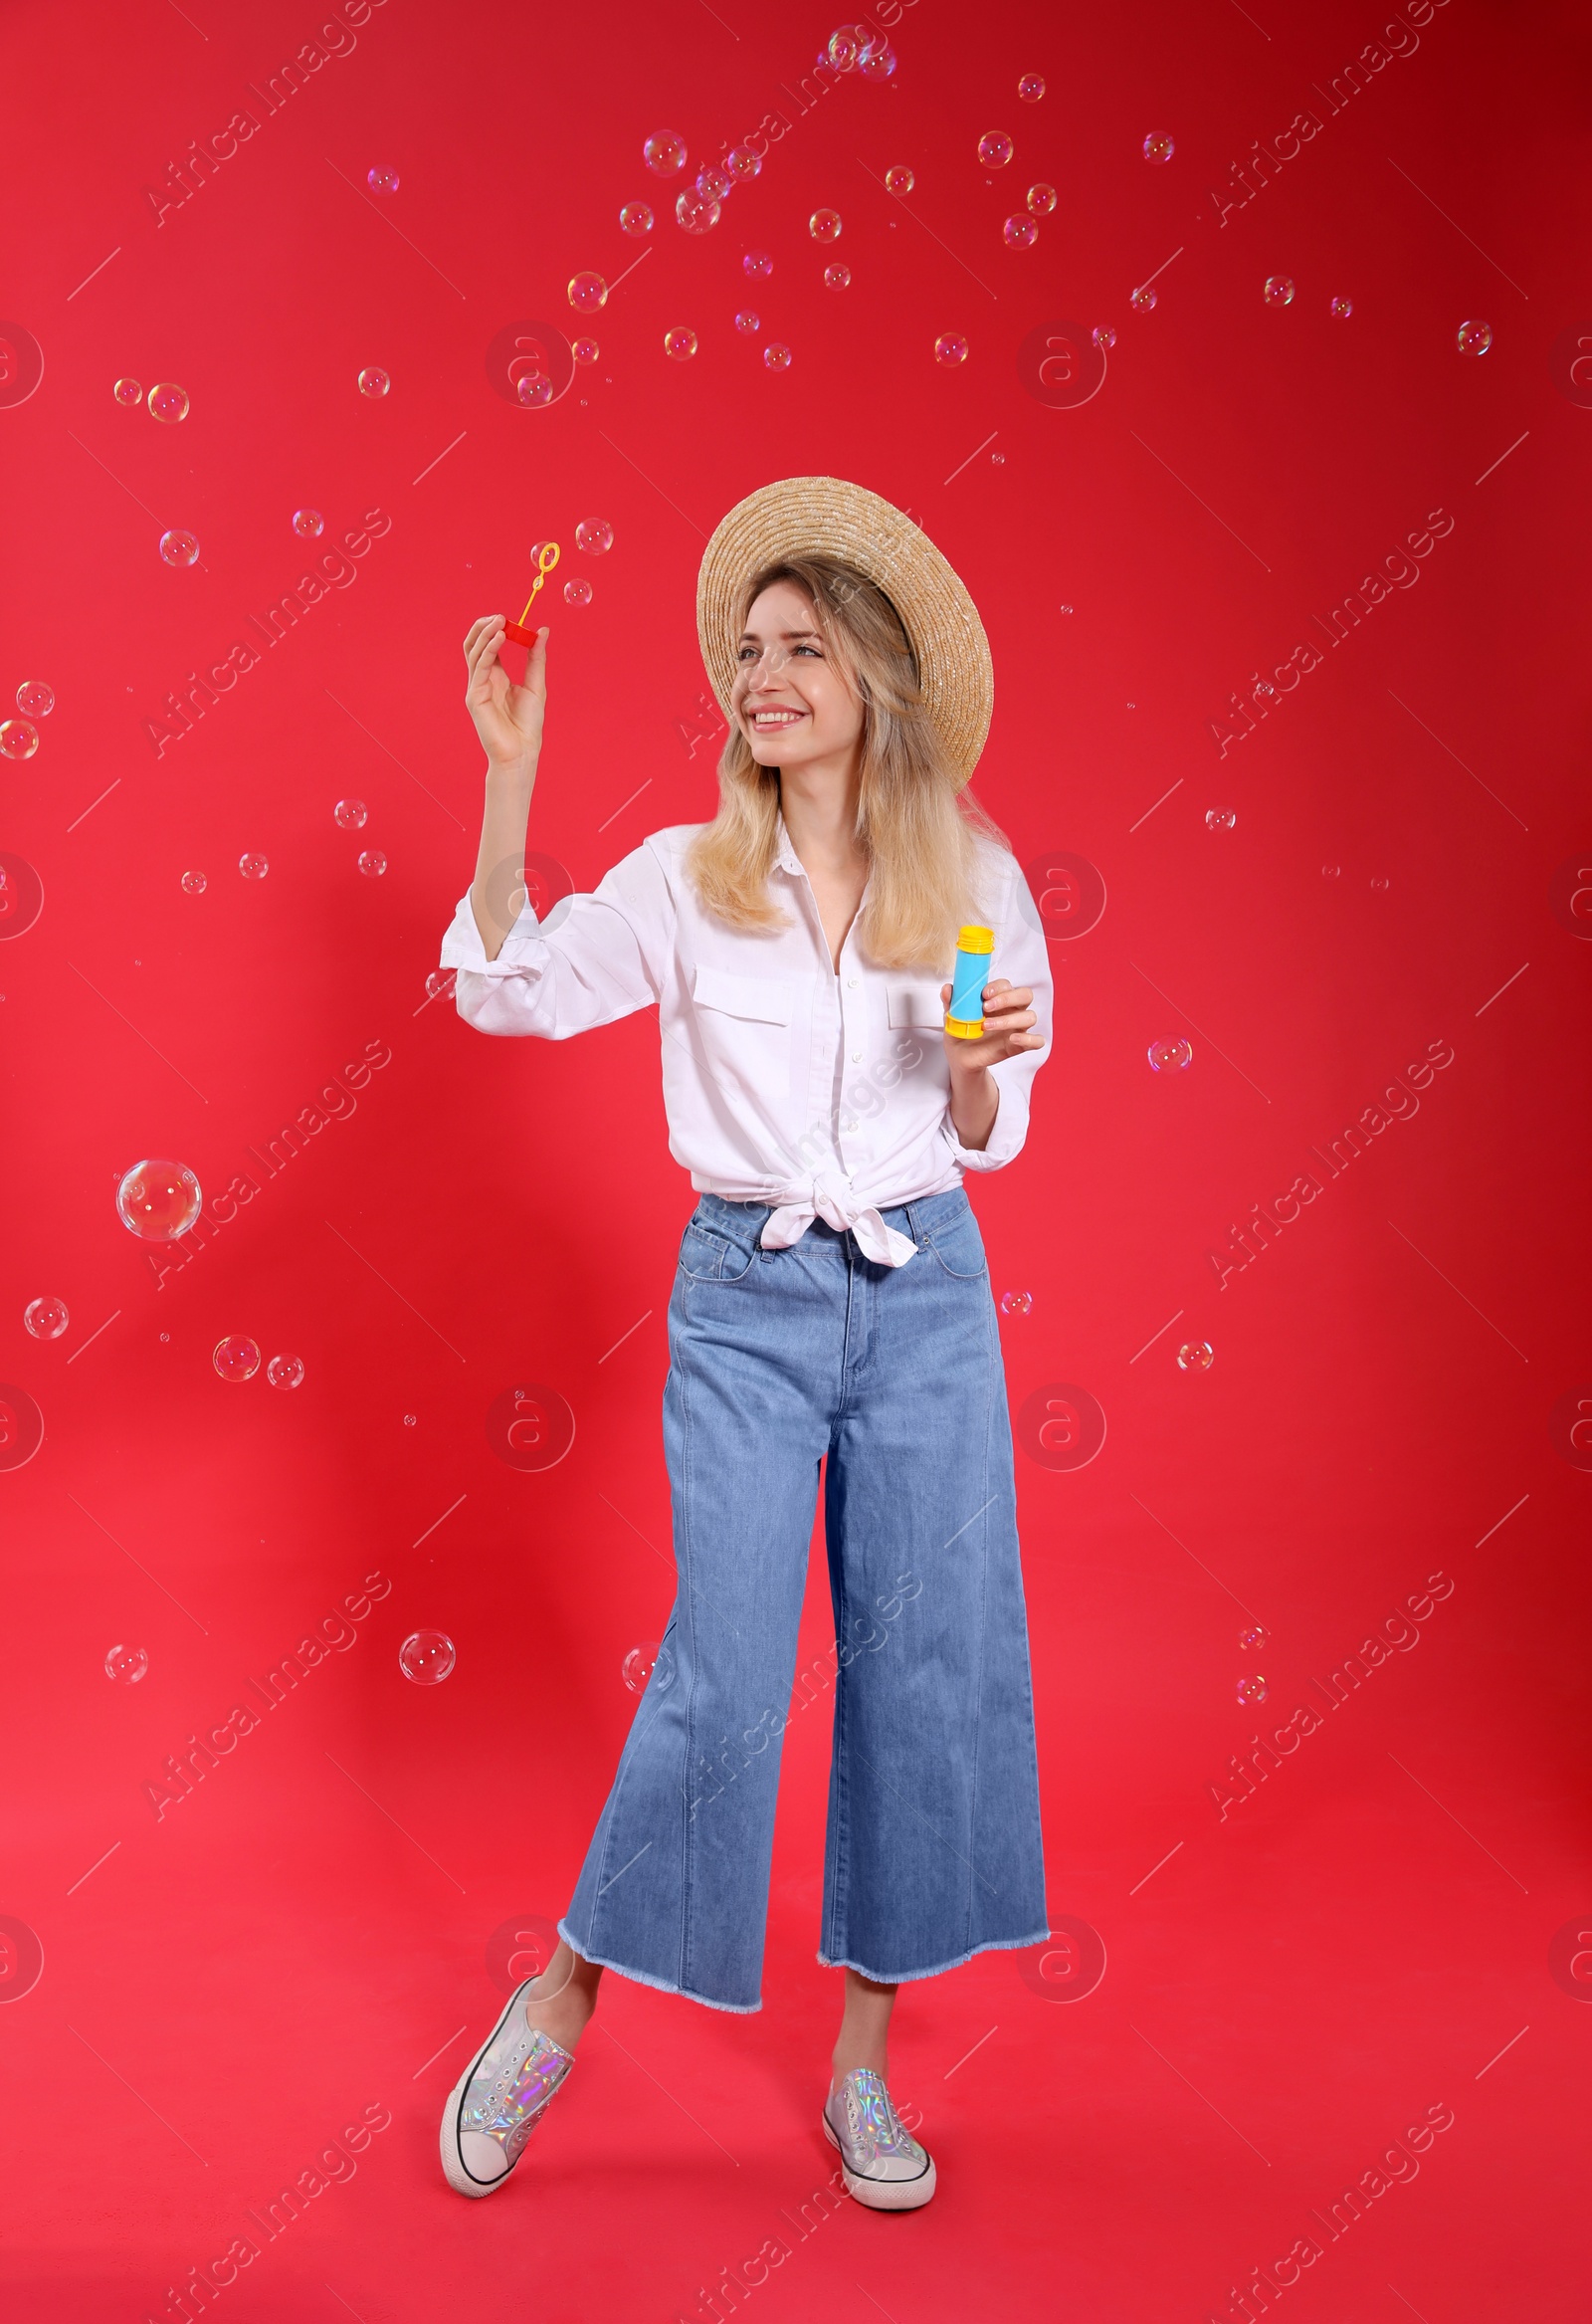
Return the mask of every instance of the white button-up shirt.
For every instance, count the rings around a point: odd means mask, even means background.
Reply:
[[[467,892],[442,943],[440,965],[455,969],[458,1013],[486,1033],[563,1039],[657,1004],[671,1151],[697,1190],[773,1206],[760,1240],[769,1248],[792,1245],[817,1215],[838,1229],[851,1228],[868,1258],[902,1265],[917,1247],[884,1221],[880,1211],[956,1186],[965,1170],[995,1170],[1014,1159],[1026,1140],[1031,1080],[1051,1048],[1052,983],[1043,929],[1017,863],[1003,848],[978,840],[995,943],[988,973],[1031,988],[1044,1048],[1018,1053],[992,1068],[999,1109],[985,1150],[965,1149],[952,1127],[939,978],[928,970],[877,968],[864,956],[853,922],[836,971],[811,885],[781,819],[771,892],[788,907],[789,927],[771,932],[736,931],[701,907],[683,857],[699,824],[659,831],[607,873],[594,892],[564,898],[541,925],[526,901],[497,959],[488,961]]]

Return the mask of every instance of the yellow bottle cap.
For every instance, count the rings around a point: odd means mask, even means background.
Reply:
[[[990,953],[993,950],[993,932],[988,928],[975,925],[968,925],[961,928],[958,939],[958,950],[965,952]]]

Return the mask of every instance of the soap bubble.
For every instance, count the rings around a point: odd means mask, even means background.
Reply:
[[[1027,1315],[1032,1311],[1033,1301],[1032,1294],[1025,1290],[1011,1290],[1003,1293],[999,1302],[1000,1312],[1009,1315]]]
[[[871,42],[866,48],[860,60],[860,69],[864,77],[874,81],[881,81],[895,74],[897,61],[894,51],[887,44]]]
[[[760,317],[754,311],[743,310],[736,313],[734,319],[735,328],[744,335],[754,335],[760,328]]]
[[[208,884],[206,877],[201,871],[191,870],[182,874],[180,884],[185,892],[194,895],[205,893]]]
[[[1010,248],[1028,248],[1037,241],[1038,228],[1035,219],[1025,213],[1018,213],[1007,217],[1003,226],[1003,239]]]
[[[868,35],[864,27],[849,25],[837,29],[831,36],[827,46],[827,61],[839,72],[847,72],[856,68],[868,43]]]
[[[1214,1353],[1209,1342],[1202,1342],[1185,1344],[1178,1349],[1177,1362],[1181,1370],[1209,1371],[1214,1360]]]
[[[772,370],[781,371],[788,369],[792,360],[792,352],[788,345],[781,342],[771,342],[763,349],[763,359],[766,366]]]
[[[1263,287],[1263,298],[1268,305],[1275,307],[1285,307],[1293,302],[1295,294],[1295,287],[1293,279],[1278,274],[1267,278]]]
[[[1264,1627],[1257,1625],[1242,1633],[1239,1640],[1239,1647],[1241,1652],[1251,1653],[1260,1651],[1264,1646],[1270,1643],[1270,1635]]]
[[[908,165],[896,164],[888,168],[885,177],[886,188],[893,196],[903,197],[911,193],[915,184],[914,172]]]
[[[189,1167],[171,1161],[147,1160],[134,1164],[120,1179],[114,1202],[123,1224],[142,1241],[171,1243],[192,1228],[200,1213],[203,1197],[199,1180]]]
[[[261,1353],[257,1344],[245,1336],[233,1335],[222,1339],[214,1348],[212,1360],[215,1371],[222,1379],[231,1382],[241,1382],[253,1377],[260,1368]]]
[[[637,238],[643,237],[652,231],[655,221],[655,214],[648,202],[632,201],[623,205],[619,213],[619,222],[623,231],[628,235]]]
[[[526,408],[538,408],[550,402],[553,396],[552,382],[541,373],[521,373],[515,383],[516,399]]]
[[[831,245],[840,237],[843,227],[840,214],[832,208],[818,207],[811,215],[809,221],[809,231],[812,238],[822,244]]]
[[[122,376],[114,382],[112,393],[115,400],[125,406],[133,406],[140,402],[142,395],[142,389],[139,381],[129,376]]]
[[[742,269],[749,280],[766,280],[773,272],[773,261],[769,253],[758,251],[748,251],[742,257]]]
[[[569,305],[580,314],[591,314],[599,311],[606,303],[608,288],[604,278],[592,271],[577,272],[569,281],[566,293]]]
[[[1236,823],[1236,811],[1230,807],[1214,807],[1206,810],[1205,819],[1207,827],[1213,831],[1234,828]]]
[[[362,875],[371,878],[378,878],[384,875],[387,869],[388,859],[382,851],[373,849],[362,851],[357,858],[357,866]]]
[[[1335,879],[1341,876],[1341,866],[1334,864],[1324,864],[1321,868],[1323,878]]]
[[[1017,85],[1017,94],[1022,102],[1034,104],[1042,101],[1046,92],[1046,83],[1044,77],[1036,73],[1026,73],[1020,79]]]
[[[1135,289],[1131,295],[1130,304],[1135,312],[1143,314],[1151,311],[1156,307],[1158,295],[1152,286]]]
[[[453,1641],[445,1632],[422,1628],[406,1638],[399,1650],[399,1664],[404,1675],[418,1685],[433,1686],[442,1683],[454,1670],[456,1659],[456,1649]]]
[[[1370,885],[1373,891],[1387,891],[1390,885],[1389,878],[1380,876],[1371,876]]]
[[[1483,320],[1467,320],[1460,326],[1457,336],[1458,351],[1470,356],[1483,356],[1491,347],[1492,336],[1491,325]]]
[[[172,382],[160,382],[150,387],[146,405],[152,417],[165,424],[177,424],[187,417],[191,407],[187,391],[179,384]]]
[[[849,266],[843,263],[834,263],[825,268],[823,279],[825,286],[833,290],[840,290],[849,287],[852,281],[852,272]]]
[[[370,398],[385,397],[391,385],[389,373],[377,366],[365,366],[358,374],[357,384],[361,393]]]
[[[364,826],[368,818],[368,810],[364,802],[356,798],[343,798],[336,802],[333,812],[336,823],[344,829],[358,829]]]
[[[646,1642],[632,1647],[623,1658],[622,1676],[628,1689],[637,1694],[643,1692],[658,1662],[661,1648],[658,1642]]]
[[[1042,181],[1036,183],[1029,188],[1026,199],[1028,211],[1035,217],[1050,215],[1056,210],[1058,198],[1056,188],[1050,184]]]
[[[696,189],[705,200],[720,204],[732,191],[733,181],[726,169],[713,162],[707,162],[699,169],[695,181]]]
[[[665,351],[673,359],[683,361],[692,358],[697,350],[698,341],[696,332],[689,326],[677,325],[666,331],[664,339]]]
[[[598,343],[594,338],[582,335],[571,342],[571,352],[576,362],[585,365],[594,364],[599,358],[600,351]]]
[[[318,511],[306,508],[296,511],[292,519],[292,529],[297,536],[307,538],[319,537],[324,529],[323,518]]]
[[[683,190],[677,199],[676,208],[677,221],[684,230],[695,235],[701,235],[712,229],[719,221],[721,214],[720,201],[703,194],[697,186],[693,185]]]
[[[269,862],[263,853],[248,851],[239,858],[239,870],[244,878],[257,881],[265,878],[269,871]]]
[[[1116,344],[1116,333],[1112,326],[1102,324],[1094,326],[1092,333],[1092,342],[1098,350],[1107,350]]]
[[[964,334],[958,331],[948,331],[940,334],[935,340],[933,350],[935,360],[943,365],[950,366],[958,365],[965,360],[968,350],[968,343]]]
[[[434,998],[447,994],[452,995],[456,988],[456,971],[450,968],[429,970],[426,980],[426,989],[429,997]]]
[[[588,519],[577,523],[575,537],[577,548],[586,554],[597,555],[606,553],[612,546],[614,535],[612,526],[604,520]]]
[[[40,739],[37,728],[27,721],[16,719],[9,719],[0,723],[0,755],[14,761],[26,760],[36,753]]]
[[[290,1390],[300,1385],[305,1375],[305,1368],[302,1360],[296,1355],[280,1354],[270,1359],[265,1370],[268,1382],[279,1389]]]
[[[200,544],[191,531],[179,528],[169,529],[161,535],[158,545],[160,555],[171,567],[178,568],[192,566],[197,560],[200,553]]]
[[[573,607],[588,605],[592,601],[593,593],[592,584],[584,578],[567,580],[563,587],[563,595],[566,603]]]
[[[748,181],[760,173],[762,166],[762,156],[749,146],[738,145],[729,149],[724,158],[724,166],[734,180]]]
[[[979,159],[988,167],[1003,167],[1010,161],[1013,151],[1013,141],[1006,132],[991,131],[984,134],[978,142],[977,151]]]
[[[673,175],[685,166],[688,156],[685,142],[672,132],[662,131],[653,134],[645,142],[643,150],[646,165],[660,176]]]
[[[105,1655],[103,1665],[107,1678],[125,1685],[134,1685],[143,1679],[149,1667],[149,1656],[144,1647],[131,1647],[118,1642],[110,1647]]]
[[[1141,150],[1145,159],[1153,163],[1164,163],[1170,160],[1174,151],[1173,138],[1163,133],[1150,133],[1144,137]]]
[[[39,1340],[53,1340],[62,1336],[68,1328],[70,1320],[69,1311],[65,1303],[54,1297],[39,1297],[29,1302],[24,1311],[24,1324],[29,1333]]]
[[[1353,313],[1352,301],[1345,297],[1335,297],[1330,301],[1329,314],[1332,318],[1347,319]]]
[[[1147,1053],[1150,1066],[1157,1072],[1186,1069],[1192,1061],[1192,1045],[1183,1037],[1169,1037],[1150,1043]]]
[[[1239,1679],[1236,1686],[1237,1699],[1242,1704],[1258,1703],[1267,1699],[1269,1691],[1266,1679],[1259,1674]]]
[[[392,195],[399,189],[399,174],[389,167],[377,165],[367,170],[367,184],[372,192],[381,195]]]

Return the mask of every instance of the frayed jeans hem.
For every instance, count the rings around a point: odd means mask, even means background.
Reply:
[[[921,1980],[937,1976],[964,1965],[978,1955],[991,1950],[1022,1949],[1047,1942],[1051,1933],[1048,1928],[1042,1928],[1032,1935],[1002,1940],[988,1940],[955,1958],[924,1969],[881,1972],[846,1957],[830,1957],[821,1948],[815,1957],[821,1966],[847,1968],[877,1984],[897,1984]]]
[[[708,2007],[734,2013],[758,2013],[763,2006],[760,1999],[750,2003],[736,2003],[717,2000],[639,1970],[631,1965],[584,1950],[561,1920],[557,1925],[557,1933],[581,1959],[656,1990],[688,1999]]]

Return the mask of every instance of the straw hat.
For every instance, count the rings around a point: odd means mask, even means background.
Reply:
[[[697,624],[701,654],[717,700],[727,716],[736,670],[736,642],[743,590],[754,573],[785,558],[823,553],[850,565],[883,590],[900,618],[917,664],[925,707],[941,737],[960,789],[974,770],[990,726],[994,682],[987,638],[969,592],[944,557],[905,515],[880,496],[852,483],[827,477],[789,478],[752,493],[725,516],[707,543],[697,578]]]

